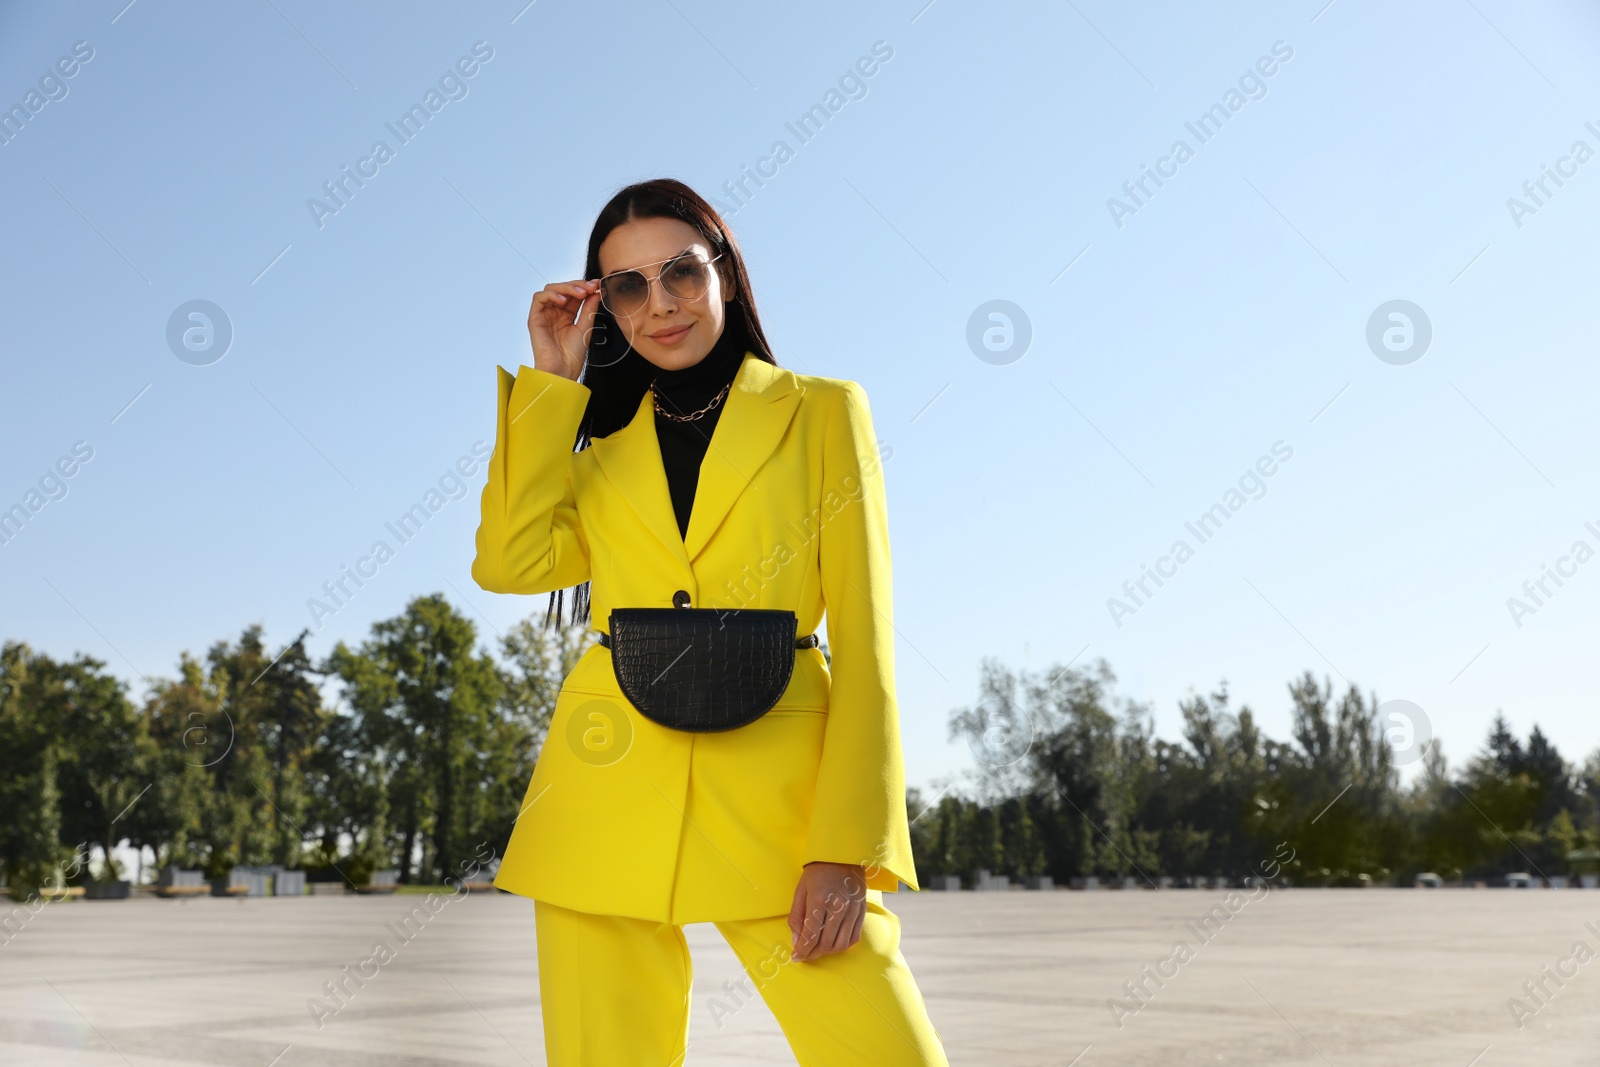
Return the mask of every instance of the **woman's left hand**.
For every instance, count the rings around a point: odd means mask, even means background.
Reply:
[[[793,936],[792,960],[803,961],[846,950],[860,940],[866,908],[864,868],[860,865],[815,861],[805,865],[797,887],[788,920]]]

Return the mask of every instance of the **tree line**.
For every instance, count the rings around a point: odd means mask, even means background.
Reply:
[[[549,628],[526,618],[483,649],[476,625],[435,594],[416,598],[354,648],[342,641],[319,662],[305,650],[306,633],[274,652],[254,625],[198,657],[183,653],[175,677],[152,680],[139,700],[94,657],[56,660],[14,640],[0,646],[0,868],[14,890],[49,885],[70,862],[75,881],[125,878],[112,853],[120,846],[152,850],[158,866],[177,865],[222,878],[235,865],[281,865],[363,885],[377,869],[396,869],[403,884],[438,884],[486,843],[502,854],[564,679],[593,639],[586,627]],[[1413,785],[1403,788],[1375,701],[1351,687],[1341,697],[1307,673],[1289,685],[1293,737],[1281,742],[1264,735],[1249,708],[1231,709],[1226,687],[1182,700],[1183,739],[1157,739],[1150,707],[1118,697],[1108,664],[1018,673],[985,659],[977,704],[950,712],[949,737],[971,744],[976,770],[906,798],[920,880],[986,870],[1015,877],[1242,876],[1287,840],[1298,858],[1283,874],[1294,884],[1402,883],[1423,869],[1454,879],[1493,877],[1515,870],[1566,874],[1573,853],[1600,847],[1600,754],[1574,768],[1535,727],[1524,743],[1498,718],[1483,748],[1453,774],[1435,743]],[[92,865],[74,862],[85,848],[97,857]]]
[[[1341,694],[1308,671],[1287,685],[1292,736],[1284,742],[1265,735],[1248,706],[1233,710],[1225,682],[1209,695],[1192,694],[1181,701],[1182,739],[1155,738],[1150,707],[1115,696],[1115,676],[1103,660],[1085,668],[1018,673],[985,659],[978,704],[951,713],[950,737],[971,743],[979,767],[962,789],[910,803],[918,875],[970,874],[980,868],[1011,876],[1137,878],[1248,877],[1285,842],[1296,854],[1281,874],[1291,885],[1410,885],[1417,874],[1431,871],[1447,881],[1494,881],[1516,871],[1546,878],[1600,870],[1600,750],[1579,766],[1568,763],[1536,725],[1522,741],[1498,713],[1481,748],[1453,771],[1436,739],[1425,749],[1412,782],[1403,788],[1395,751],[1417,725],[1381,717],[1379,700],[1351,685]]]
[[[397,869],[401,882],[439,884],[486,843],[503,851],[562,681],[588,643],[580,629],[545,630],[526,619],[498,638],[498,658],[480,648],[476,626],[437,594],[414,598],[399,616],[377,622],[358,648],[339,642],[323,661],[314,662],[304,647],[306,633],[275,653],[265,645],[260,626],[247,627],[236,641],[216,642],[202,659],[183,653],[175,678],[155,679],[138,706],[102,662],[84,655],[60,662],[12,640],[0,648],[0,862],[11,887],[41,886],[86,843],[99,857],[80,877],[105,881],[128,876],[110,858],[117,845],[153,850],[157,864],[203,869],[208,877],[223,877],[234,865],[281,865],[364,885],[377,869]],[[325,682],[338,697],[324,698]]]

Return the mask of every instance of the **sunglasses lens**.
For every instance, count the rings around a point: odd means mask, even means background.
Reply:
[[[697,255],[682,257],[665,265],[661,276],[664,288],[673,296],[681,300],[694,300],[704,295],[708,287],[710,267],[706,261]]]
[[[644,275],[637,271],[627,271],[605,278],[602,287],[602,303],[613,315],[630,316],[643,307],[647,300],[648,282]]]

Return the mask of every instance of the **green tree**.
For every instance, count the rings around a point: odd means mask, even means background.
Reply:
[[[7,641],[0,651],[0,814],[0,864],[11,888],[24,894],[51,882],[52,871],[71,857],[72,847],[63,845],[59,777],[59,733],[40,711],[55,664],[23,643]]]
[[[1537,859],[1542,840],[1540,817],[1548,799],[1560,786],[1535,776],[1538,768],[1549,768],[1552,761],[1561,767],[1558,753],[1541,751],[1538,763],[1531,762],[1527,751],[1512,731],[1503,714],[1497,713],[1482,750],[1469,761],[1457,789],[1464,806],[1455,822],[1465,830],[1465,868],[1468,876],[1493,879],[1514,871],[1537,873],[1544,869]]]
[[[1357,885],[1390,880],[1390,860],[1401,837],[1398,813],[1398,776],[1377,714],[1378,698],[1364,699],[1353,683],[1335,705],[1331,680],[1320,687],[1309,670],[1289,686],[1293,707],[1293,736],[1298,748],[1297,758],[1280,773],[1287,787],[1282,797],[1287,814],[1280,830],[1297,855],[1291,876],[1315,884]]]
[[[373,871],[393,867],[400,846],[390,819],[391,770],[367,728],[365,719],[357,714],[342,712],[330,715],[319,741],[306,763],[309,803],[306,827],[312,843],[307,856],[307,869],[329,869],[355,887],[370,883]]]
[[[86,841],[99,845],[103,857],[97,880],[114,881],[122,877],[114,855],[115,849],[127,838],[134,823],[125,820],[153,785],[157,760],[155,742],[151,739],[144,720],[126,694],[124,682],[106,672],[102,661],[80,655],[70,662],[53,664],[46,672],[35,710],[55,726],[64,742],[58,768],[61,798],[61,831],[64,841]]]
[[[476,650],[476,628],[438,593],[413,599],[400,616],[373,624],[371,637],[356,651],[340,642],[329,658],[327,669],[343,683],[345,698],[361,719],[365,738],[389,769],[388,802],[402,832],[400,862],[401,879],[437,883],[472,856],[489,825],[486,800],[502,761],[495,755],[496,719],[503,711],[503,680],[492,658]],[[412,856],[420,844],[421,860],[413,870]]]
[[[260,626],[249,626],[236,643],[216,642],[201,663],[185,652],[180,658],[178,679],[157,681],[146,704],[146,716],[161,753],[159,761],[170,774],[157,797],[161,828],[169,836],[166,847],[158,850],[163,862],[198,863],[211,878],[223,877],[234,865],[297,864],[310,800],[306,765],[326,718],[308,660],[298,640],[274,656],[264,645]]]
[[[1242,875],[1250,872],[1264,854],[1269,854],[1280,799],[1274,787],[1274,774],[1284,755],[1282,746],[1263,737],[1248,706],[1233,712],[1225,680],[1210,696],[1192,693],[1178,703],[1183,719],[1183,744],[1151,741],[1151,758],[1140,766],[1136,785],[1137,821],[1143,832],[1155,835],[1155,865],[1164,873],[1180,876]]]
[[[229,754],[236,738],[201,663],[186,653],[180,657],[178,679],[155,679],[145,699],[144,712],[148,732],[157,746],[152,790],[138,804],[133,816],[144,843],[149,844],[156,853],[158,867],[170,865],[188,868],[206,868],[213,846],[207,813],[219,805],[230,805],[231,799],[215,795],[211,768]]]

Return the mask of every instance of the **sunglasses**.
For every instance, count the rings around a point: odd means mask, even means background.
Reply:
[[[662,288],[670,297],[687,302],[701,299],[709,289],[712,276],[712,264],[723,257],[722,253],[708,259],[699,251],[688,251],[662,261],[656,276]],[[600,298],[603,307],[614,316],[630,317],[643,309],[648,304],[650,279],[639,269],[635,268],[604,275],[600,280]]]

